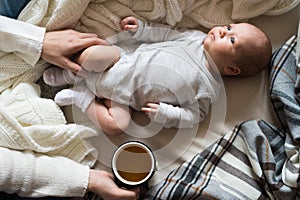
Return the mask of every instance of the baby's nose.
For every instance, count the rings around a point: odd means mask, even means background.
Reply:
[[[225,36],[226,32],[224,30],[220,29],[219,32],[220,38],[223,38]]]

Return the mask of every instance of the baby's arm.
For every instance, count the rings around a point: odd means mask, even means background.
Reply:
[[[148,103],[147,106],[142,108],[142,111],[146,113],[154,122],[163,123],[164,127],[169,128],[173,127],[178,128],[191,128],[196,124],[203,120],[206,115],[207,115],[209,107],[210,104],[208,99],[204,99],[204,100],[199,103],[197,102],[193,103],[195,104],[188,105],[184,107],[175,106],[168,104],[160,102],[159,104],[153,103]]]
[[[146,23],[132,16],[123,19],[120,23],[121,29],[125,31],[129,31],[133,36],[133,38],[139,41],[144,42],[159,42],[175,40],[180,38],[184,36],[179,32],[174,30],[173,30],[171,26],[160,24],[154,24]]]

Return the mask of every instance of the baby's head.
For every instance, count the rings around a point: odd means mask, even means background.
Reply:
[[[232,24],[228,26],[220,27],[220,26],[212,28],[207,35],[204,41],[204,48],[206,53],[213,61],[216,65],[222,75],[227,76],[231,76],[244,77],[253,75],[258,73],[267,67],[271,58],[272,52],[272,47],[269,39],[265,33],[261,30],[255,26],[248,23],[239,23],[237,24]]]

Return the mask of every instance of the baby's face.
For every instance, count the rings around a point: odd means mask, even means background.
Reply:
[[[220,26],[212,28],[207,35],[204,41],[204,49],[209,55],[215,63],[222,74],[223,67],[228,66],[235,66],[235,61],[243,56],[242,51],[249,51],[248,47],[251,42],[258,42],[255,32],[257,31],[252,25],[245,23],[240,23],[238,24],[231,24],[228,26]]]

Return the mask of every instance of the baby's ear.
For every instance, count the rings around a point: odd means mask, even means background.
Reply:
[[[224,67],[224,69],[225,75],[232,76],[238,75],[242,72],[241,71],[240,67],[235,66],[233,67]]]

